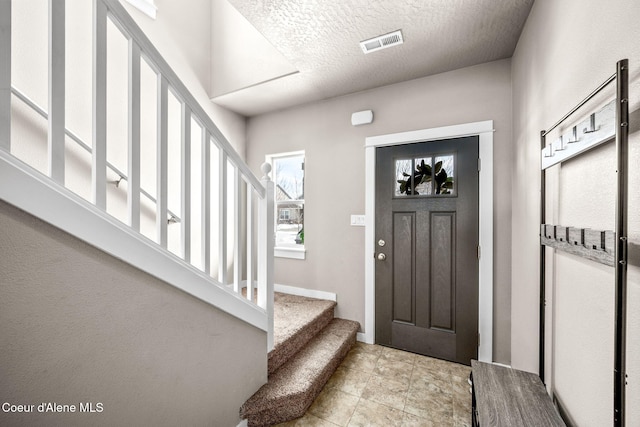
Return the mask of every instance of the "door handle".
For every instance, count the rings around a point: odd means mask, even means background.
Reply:
[[[384,253],[380,253],[377,255],[377,259],[381,261],[384,261],[386,259],[386,255]]]

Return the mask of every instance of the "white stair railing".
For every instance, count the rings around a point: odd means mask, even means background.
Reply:
[[[269,179],[270,165],[262,165],[263,179],[258,180],[201,106],[127,12],[117,0],[93,0],[93,82],[92,141],[89,145],[65,126],[65,0],[49,0],[49,70],[48,112],[11,83],[11,46],[12,0],[0,0],[0,180],[0,198],[74,233],[72,221],[56,220],[64,215],[51,214],[24,195],[15,186],[31,191],[41,188],[51,189],[65,199],[81,205],[139,242],[144,238],[141,232],[141,195],[155,205],[156,243],[165,259],[178,262],[193,275],[171,282],[166,277],[182,277],[179,273],[163,274],[167,266],[158,265],[158,273],[146,262],[138,267],[239,317],[243,317],[243,306],[258,306],[250,312],[250,322],[267,331],[269,351],[273,344],[273,251],[274,227],[273,182]],[[128,133],[127,174],[107,160],[107,24],[110,20],[128,41]],[[13,155],[11,133],[12,95],[48,121],[48,181]],[[143,59],[157,75],[156,197],[141,187],[141,63]],[[71,193],[65,186],[65,143],[67,137],[91,153],[91,203]],[[180,213],[170,211],[168,205],[169,188],[168,147],[168,101],[170,94],[180,103]],[[106,218],[108,186],[113,184],[107,178],[108,169],[127,182],[127,220],[126,225]],[[192,147],[192,122],[200,128],[200,183],[193,182]],[[180,251],[168,251],[168,229],[171,223],[181,227]],[[197,229],[202,237],[199,256],[194,256],[192,236]],[[204,277],[215,292],[187,283],[189,277],[196,281]],[[193,215],[193,197],[201,199],[199,215]],[[91,244],[112,248],[97,237]],[[212,235],[217,235],[217,247],[212,247]],[[78,231],[77,236],[87,239],[86,231]],[[212,268],[212,260],[217,261],[217,269]],[[233,242],[232,250],[228,251],[229,241]],[[32,181],[21,181],[23,175]],[[194,188],[199,189],[200,194],[194,194]],[[212,193],[217,194],[216,200],[212,200]],[[193,258],[201,260],[196,266]],[[257,282],[257,296],[253,293]],[[218,160],[212,165],[212,156]],[[200,219],[194,224],[193,216]],[[216,181],[218,188],[211,188]]]

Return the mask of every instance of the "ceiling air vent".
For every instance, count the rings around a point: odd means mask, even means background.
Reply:
[[[402,35],[401,30],[398,30],[391,33],[379,36],[366,40],[360,42],[361,50],[366,54],[379,50],[387,48],[404,43]]]

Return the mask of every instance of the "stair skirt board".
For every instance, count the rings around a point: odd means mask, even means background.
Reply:
[[[310,341],[304,348],[277,371],[269,377],[269,382],[257,391],[240,409],[240,417],[248,420],[248,426],[268,426],[301,417],[313,402],[329,379],[355,343],[356,339],[356,334],[360,326],[358,322],[341,319],[333,319],[327,326]]]

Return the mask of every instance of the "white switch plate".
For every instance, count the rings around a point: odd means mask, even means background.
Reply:
[[[365,215],[351,215],[351,226],[365,226]]]

